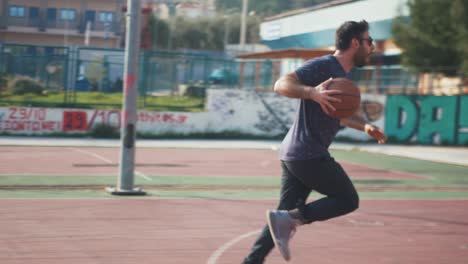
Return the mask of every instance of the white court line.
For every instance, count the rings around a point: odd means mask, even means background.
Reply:
[[[68,148],[74,151],[78,152],[95,157],[96,158],[109,164],[113,164],[114,163],[110,160],[95,153],[88,151],[76,148]]]
[[[216,264],[217,261],[222,254],[228,249],[237,243],[246,238],[257,234],[261,232],[262,228],[239,236],[229,241],[217,249],[209,258],[207,262],[207,264]]]
[[[108,164],[112,164],[114,163],[110,160],[95,153],[88,151],[76,148],[68,148],[74,151],[78,152],[95,157],[96,158],[107,163]],[[151,181],[152,179],[146,175],[136,170],[134,171],[135,175],[139,176],[145,179],[146,180]]]
[[[149,181],[153,181],[151,180],[153,179],[140,172],[135,170],[135,172],[134,170],[135,175],[139,176]]]

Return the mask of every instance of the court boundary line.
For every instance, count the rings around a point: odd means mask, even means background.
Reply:
[[[216,264],[218,259],[222,256],[224,252],[226,252],[229,248],[233,246],[239,242],[251,236],[259,234],[262,230],[263,229],[256,229],[258,230],[251,231],[238,236],[232,239],[225,243],[214,251],[210,256],[208,259],[207,264]]]
[[[435,178],[434,177],[426,175],[422,175],[403,171],[397,170],[391,170],[379,168],[354,162],[351,162],[343,160],[337,160],[337,162],[341,164],[343,163],[347,163],[351,165],[366,167],[373,169],[382,171],[387,172],[393,172],[401,174],[416,177],[414,178],[383,178],[385,179],[404,180],[424,180],[424,179],[428,180],[432,180]],[[378,178],[367,178],[370,179],[381,179],[377,177]],[[354,179],[360,179],[356,178],[350,177]],[[366,178],[360,178],[362,179],[368,179]]]
[[[69,149],[74,151],[77,152],[91,156],[92,156],[108,164],[115,164],[112,161],[96,153],[78,148],[74,147],[70,147]],[[144,179],[148,181],[152,181],[152,179],[140,171],[134,170],[135,175],[143,178]]]
[[[273,201],[277,202],[279,200],[276,198],[253,198],[238,198],[234,200],[230,198],[223,198],[201,197],[196,198],[192,197],[161,197],[147,196],[145,197],[132,197],[132,200],[146,200],[150,199],[157,200],[157,199],[164,200],[216,200],[241,201]],[[37,200],[58,200],[62,199],[77,200],[94,200],[117,199],[128,199],[115,196],[110,196],[108,197],[30,197],[32,198],[24,197],[0,197],[0,200],[8,200],[6,199],[15,200],[13,199],[22,200],[28,200],[32,199]],[[413,199],[405,198],[381,198],[360,198],[361,201],[440,201],[444,202],[451,201],[468,201],[468,198],[445,198],[435,199],[431,198],[427,199],[421,198],[411,198]]]

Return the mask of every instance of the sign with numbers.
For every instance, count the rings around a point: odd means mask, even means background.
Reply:
[[[83,111],[64,111],[63,114],[63,120],[62,124],[63,124],[62,130],[65,131],[86,131],[88,130],[87,113]]]

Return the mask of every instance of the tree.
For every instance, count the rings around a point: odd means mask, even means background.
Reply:
[[[240,33],[240,13],[242,5],[242,0],[216,0],[217,9],[222,13],[215,17],[190,18],[174,17],[167,21],[159,19],[153,15],[149,18],[147,34],[151,34],[152,49],[200,49],[223,50],[225,37],[227,34],[227,43],[233,44],[239,43]],[[331,1],[332,0],[296,0],[292,1],[276,0],[267,1],[263,0],[249,0],[249,11],[254,11],[255,15],[247,17],[247,30],[246,43],[260,43],[259,28],[264,16],[268,16],[272,15],[296,8],[300,8]]]
[[[257,15],[264,16],[270,16],[284,12],[302,8],[309,7],[319,4],[333,1],[331,0],[287,0],[289,1],[281,0],[249,0],[249,11],[254,11]],[[216,0],[216,5],[217,9],[222,11],[236,9],[241,10],[242,4],[242,0]]]
[[[92,87],[93,92],[94,91],[100,91],[102,88],[103,84],[103,80],[107,74],[105,66],[105,58],[102,56],[98,57],[96,57],[90,61],[86,68],[85,73],[85,75]]]
[[[450,75],[454,75],[466,64],[467,46],[467,8],[468,0],[450,0],[446,1],[438,0],[431,1],[423,0],[409,0],[410,17],[400,17],[396,19],[393,28],[393,33],[396,44],[403,49],[402,56],[402,63],[407,66],[415,68],[420,71],[425,72],[435,70]]]
[[[457,47],[460,52],[461,56],[461,66],[462,72],[468,75],[468,0],[455,0],[452,6],[452,12],[453,18],[456,24],[459,25],[458,29],[458,34],[457,41],[458,45]]]
[[[176,17],[172,18],[168,21],[159,20],[154,17],[149,20],[149,30],[151,33],[152,45],[152,49],[195,49],[216,50],[220,51],[224,49],[224,43],[225,33],[228,33],[227,38],[227,43],[239,43],[240,17],[235,15],[230,16],[223,16],[195,18],[190,19],[182,17]],[[247,20],[247,43],[259,43],[259,26],[261,19],[256,16],[249,16]],[[169,48],[168,42],[172,43]],[[171,31],[169,35],[169,28]],[[171,38],[170,42],[168,38]]]
[[[164,20],[158,19],[155,15],[151,15],[149,19],[148,25],[150,34],[151,36],[152,49],[165,49],[167,48],[169,33],[169,27],[168,23]]]
[[[260,43],[259,28],[260,28],[261,18],[257,16],[247,16],[247,26],[246,43]],[[228,44],[238,44],[240,39],[240,16],[232,16],[226,19],[227,29],[229,33],[228,38]]]

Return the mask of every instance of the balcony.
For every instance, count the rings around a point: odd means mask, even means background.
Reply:
[[[72,34],[81,35],[85,33],[86,27],[85,16],[78,12],[77,13],[75,19],[71,20],[63,20],[59,18],[53,19],[47,19],[43,16],[34,18],[24,17],[6,17],[6,30],[26,33],[35,32],[42,32],[59,33],[65,31],[65,30]],[[91,25],[91,35],[99,35],[112,37],[119,36],[121,33],[119,23],[115,22],[110,22],[103,23],[95,20]]]
[[[21,17],[8,17],[7,20],[7,26],[20,27],[26,27],[30,24],[27,18]]]

